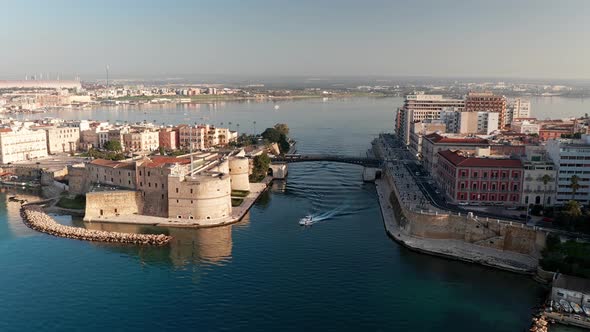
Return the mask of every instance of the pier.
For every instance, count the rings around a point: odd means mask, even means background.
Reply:
[[[26,205],[21,208],[21,215],[24,222],[30,228],[40,232],[60,237],[88,241],[118,243],[142,245],[161,246],[167,245],[173,237],[162,234],[157,235],[149,234],[139,234],[101,231],[62,225],[58,223],[43,211],[42,207],[34,205]]]

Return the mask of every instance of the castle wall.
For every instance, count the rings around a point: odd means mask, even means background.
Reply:
[[[107,217],[111,216],[139,214],[143,209],[143,204],[140,192],[132,191],[104,191],[100,192],[90,192],[86,194],[86,201],[85,220],[94,219],[102,217]]]
[[[231,180],[231,190],[250,191],[249,174],[249,162],[248,158],[244,157],[233,157],[229,159],[229,172]]]

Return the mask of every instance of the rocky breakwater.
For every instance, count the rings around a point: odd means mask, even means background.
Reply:
[[[160,246],[167,245],[173,237],[162,234],[155,235],[153,234],[139,234],[101,231],[62,225],[57,222],[43,211],[41,207],[37,206],[24,206],[20,209],[23,220],[28,227],[38,231],[56,236],[80,240],[91,241],[117,243]]]
[[[533,318],[532,325],[529,331],[534,332],[547,332],[548,330],[548,323],[545,317],[543,316],[538,317],[540,318]]]

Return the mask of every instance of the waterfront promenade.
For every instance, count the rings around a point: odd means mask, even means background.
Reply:
[[[518,253],[498,250],[492,248],[474,245],[460,240],[440,239],[429,239],[421,238],[405,235],[400,229],[390,202],[389,197],[393,190],[385,179],[377,179],[375,183],[384,223],[387,234],[402,245],[412,250],[451,259],[480,264],[510,271],[529,274],[536,270],[537,260],[532,257]]]
[[[205,224],[186,219],[174,219],[161,217],[141,215],[137,214],[90,218],[84,218],[84,221],[89,222],[114,223],[171,227],[177,227],[200,228],[221,226],[239,222],[251,208],[260,196],[265,192],[272,181],[272,177],[268,176],[261,183],[250,183],[250,191],[248,195],[243,198],[243,202],[238,207],[232,207],[231,215],[225,218],[216,220]]]

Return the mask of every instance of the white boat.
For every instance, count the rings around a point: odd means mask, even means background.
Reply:
[[[582,308],[584,312],[587,316],[590,316],[590,307],[585,305],[583,305]]]
[[[562,299],[558,301],[560,302],[559,303],[562,308],[565,312],[570,313],[572,312],[572,309],[569,303],[566,301]]]
[[[307,216],[303,218],[299,221],[299,225],[304,226],[311,226],[313,223],[314,222],[311,216],[307,215],[309,216]]]
[[[583,311],[579,304],[578,304],[574,302],[570,302],[570,304],[573,310],[576,314],[580,314],[584,312]]]
[[[274,107],[275,110],[277,110],[281,107],[280,106],[275,104]]]

